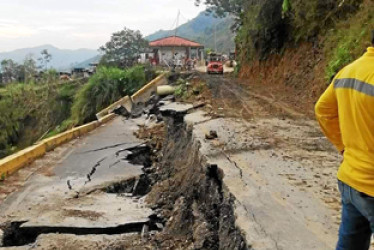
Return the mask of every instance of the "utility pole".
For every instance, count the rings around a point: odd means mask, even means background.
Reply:
[[[215,27],[214,35],[215,39],[214,37],[215,43],[215,53],[217,53],[217,47],[216,34],[216,28],[217,24],[215,24],[214,28]]]
[[[177,17],[175,30],[174,35],[174,44],[175,42],[177,33],[179,22],[180,14],[180,10],[178,10],[178,12]],[[173,54],[174,52],[174,46],[173,48]]]
[[[175,32],[175,37],[176,37],[179,24],[180,12],[180,10],[178,10],[177,18]]]
[[[178,8],[178,12],[177,17],[175,30],[174,35],[174,44],[172,52],[173,53],[172,57],[174,66],[175,67],[176,60],[175,55],[175,43],[178,27],[179,23],[180,11]]]

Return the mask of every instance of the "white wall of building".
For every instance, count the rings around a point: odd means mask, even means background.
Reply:
[[[177,54],[175,59],[182,62],[183,66],[187,59],[203,59],[204,55],[204,50],[202,49],[183,47],[159,47],[157,48],[158,52],[157,54],[159,61],[160,65],[172,66],[174,58],[174,54]],[[144,60],[143,57],[142,60]]]
[[[165,61],[170,65],[174,58],[173,57],[173,50],[175,54],[176,53],[177,53],[176,58],[178,60],[182,60],[185,58],[187,58],[186,52],[186,48],[182,47],[174,47],[176,48],[170,47],[161,47],[158,52],[159,53],[160,63],[160,64],[164,65],[165,63]]]
[[[152,58],[150,57],[154,58],[154,53],[141,53],[140,56],[140,60],[137,62],[142,63],[144,64],[149,62],[149,58]]]

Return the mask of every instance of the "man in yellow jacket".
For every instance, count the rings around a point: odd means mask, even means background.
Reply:
[[[337,249],[342,250],[354,250],[369,249],[371,236],[374,231],[374,30],[373,32],[372,47],[368,48],[366,53],[360,58],[351,64],[342,69],[335,77],[331,84],[320,98],[315,108],[316,116],[323,131],[326,136],[344,156],[344,160],[341,165],[338,172],[338,184],[342,199],[342,220],[339,231],[339,237]]]

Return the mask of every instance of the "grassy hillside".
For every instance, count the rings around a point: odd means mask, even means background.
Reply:
[[[57,79],[51,77],[49,81],[42,85],[16,83],[7,85],[0,97],[0,158],[30,145],[40,138],[44,134],[52,130],[70,116],[70,109],[74,99],[75,94],[84,82],[68,82],[64,84],[56,84]]]
[[[143,86],[155,76],[154,71],[146,71],[143,66],[136,66],[125,70],[116,68],[99,68],[96,74],[87,80],[63,82],[59,82],[56,75],[52,74],[43,84],[35,84],[13,83],[8,85],[4,88],[0,88],[0,158],[22,149],[32,144],[39,139],[54,135],[73,127],[96,119],[95,114],[112,103],[126,95],[131,95]]]
[[[216,32],[216,36],[217,50],[220,52],[228,53],[230,49],[235,49],[235,34],[231,32],[230,28],[233,24],[233,20],[231,17],[221,18],[216,18],[210,14],[205,13],[207,12],[201,12],[197,17],[186,23],[178,27],[177,31],[177,35],[183,37],[196,41],[202,44],[207,48],[215,49],[215,30]],[[146,39],[150,41],[165,37],[170,36],[175,34],[175,30],[161,30],[157,32],[146,37]]]

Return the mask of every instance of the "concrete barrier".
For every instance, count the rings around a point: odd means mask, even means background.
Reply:
[[[144,103],[148,101],[152,94],[156,93],[157,87],[161,85],[165,85],[168,84],[167,78],[166,77],[167,73],[164,73],[159,76],[146,85],[141,89],[131,96],[132,102],[135,103],[143,102]]]
[[[3,179],[29,164],[38,158],[42,157],[46,153],[67,142],[73,139],[83,135],[91,131],[114,118],[116,115],[110,112],[122,105],[131,111],[134,99],[136,102],[146,102],[154,91],[155,93],[158,86],[167,84],[166,73],[163,73],[141,89],[131,97],[126,96],[97,114],[98,120],[70,130],[44,140],[37,144],[29,147],[14,154],[0,160],[0,179]]]
[[[7,176],[15,172],[26,165],[30,163],[36,159],[44,155],[46,151],[46,147],[45,144],[39,144],[27,148],[16,153],[5,158],[0,160],[0,173],[1,179],[3,179]]]
[[[70,130],[57,135],[46,139],[35,145],[29,147],[14,154],[4,158],[0,160],[0,178],[3,179],[13,173],[17,171],[23,167],[31,163],[38,158],[42,157],[46,153],[71,140],[84,135],[98,127],[103,124],[108,122],[116,116],[115,114],[110,114],[103,117],[98,121],[92,122],[79,127],[74,128]]]
[[[116,116],[116,115],[112,113],[110,114],[109,114],[99,119],[100,124],[102,124],[106,123],[111,120]]]
[[[132,100],[129,96],[125,96],[118,101],[114,103],[108,107],[96,114],[97,119],[100,119],[105,116],[113,112],[113,111],[121,106],[124,106],[130,113],[133,105]]]
[[[111,113],[116,109],[120,107],[121,106],[125,107],[127,111],[131,112],[134,103],[143,102],[143,103],[149,100],[150,96],[154,93],[156,93],[157,87],[158,86],[162,85],[166,85],[168,82],[166,77],[167,73],[163,73],[157,77],[143,87],[133,95],[131,97],[127,96],[124,97],[109,106],[98,113],[96,115],[97,119],[101,119],[102,117]]]

